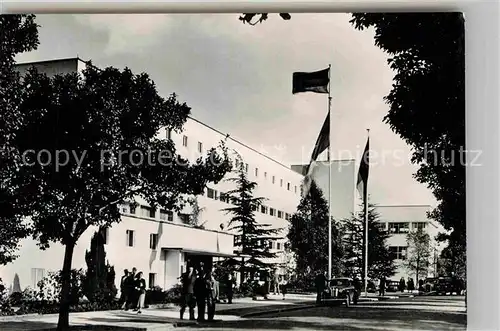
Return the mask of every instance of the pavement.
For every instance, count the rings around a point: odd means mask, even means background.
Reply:
[[[306,313],[305,319],[312,317],[306,315],[312,312],[321,312],[327,316],[332,312],[350,312],[353,308],[358,314],[363,310],[371,311],[376,308],[378,312],[385,312],[395,308],[403,311],[418,310],[424,310],[437,304],[428,297],[402,298],[396,296],[385,297],[385,301],[373,296],[360,298],[359,304],[352,308],[315,307],[315,294],[289,294],[284,301],[280,295],[270,295],[268,301],[261,298],[254,300],[247,298],[235,299],[231,305],[222,303],[216,306],[216,321],[212,322],[199,323],[186,320],[179,320],[179,307],[154,308],[146,309],[140,314],[130,311],[107,311],[71,313],[70,320],[71,330],[85,331],[94,330],[149,331],[178,330],[191,327],[210,329],[218,328],[229,329],[260,326],[256,329],[282,329],[275,324],[285,318],[284,323],[292,328],[290,316],[298,316],[297,326],[306,323],[302,318],[302,312]],[[28,331],[55,330],[58,318],[57,314],[37,315],[32,314],[15,316],[0,317],[0,330],[13,331],[23,330]],[[443,297],[437,297],[438,305],[443,306],[441,301]],[[274,326],[273,328],[261,326],[269,324]],[[342,329],[346,326],[341,322]],[[314,330],[318,325],[313,325]],[[449,306],[446,302],[444,306]]]

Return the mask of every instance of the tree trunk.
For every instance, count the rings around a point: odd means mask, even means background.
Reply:
[[[61,272],[61,292],[59,316],[57,328],[57,331],[63,331],[69,329],[69,319],[70,297],[71,276],[72,262],[73,255],[75,244],[74,242],[70,242],[65,245],[65,252],[62,271]]]

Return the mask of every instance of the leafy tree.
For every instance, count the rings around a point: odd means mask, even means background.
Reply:
[[[70,278],[74,247],[82,234],[91,226],[110,226],[121,219],[118,205],[140,195],[153,207],[159,206],[169,210],[180,210],[185,203],[183,196],[201,194],[207,183],[220,181],[231,166],[223,143],[219,151],[215,147],[209,150],[205,159],[200,158],[193,164],[177,155],[173,142],[169,139],[161,139],[157,134],[164,128],[180,132],[191,110],[188,106],[177,101],[175,93],[166,99],[158,95],[155,85],[145,73],[135,75],[128,69],[121,71],[115,68],[97,69],[90,62],[81,74],[74,73],[52,77],[39,73],[33,68],[27,72],[20,87],[19,105],[16,120],[20,123],[12,143],[16,151],[25,157],[13,179],[24,184],[16,187],[15,197],[28,197],[34,212],[30,215],[35,237],[44,249],[52,242],[60,242],[65,249],[62,271],[62,289],[58,330],[66,330],[68,325]]]
[[[369,203],[368,208],[368,278],[372,279],[389,278],[394,276],[397,267],[394,262],[395,257],[391,253],[387,245],[387,240],[391,235],[380,227],[380,217],[376,210],[376,206]],[[344,235],[343,240],[345,255],[344,255],[346,271],[349,276],[353,277],[361,274],[364,280],[365,250],[364,238],[365,236],[365,227],[364,212],[359,212],[356,216],[343,221],[344,225],[343,230]]]
[[[244,256],[250,256],[250,259],[265,258],[271,258],[275,257],[275,253],[270,252],[269,246],[265,244],[265,239],[278,233],[280,229],[273,229],[270,225],[258,223],[255,218],[255,213],[261,206],[265,198],[261,197],[254,197],[253,192],[257,186],[257,182],[249,181],[244,164],[238,155],[235,172],[236,176],[226,180],[235,184],[237,188],[226,192],[226,199],[235,207],[231,207],[223,209],[226,213],[233,215],[228,224],[229,230],[235,232],[238,239],[235,244],[236,247],[240,247],[240,253]],[[245,265],[245,259],[243,256],[240,267],[240,282],[244,283],[245,272],[253,269]]]
[[[20,154],[13,149],[13,142],[16,131],[20,124],[19,120],[20,116],[19,104],[21,96],[21,84],[19,75],[15,68],[15,56],[21,53],[28,52],[36,49],[39,43],[37,27],[34,15],[0,15],[0,107],[2,114],[0,118],[0,265],[4,265],[17,258],[16,252],[18,248],[19,240],[26,237],[29,233],[29,229],[23,219],[31,210],[31,205],[25,201],[28,196],[17,197],[13,192],[15,188],[23,184],[14,181],[11,175],[18,170],[16,165],[20,158]]]
[[[416,280],[416,284],[418,284],[419,278],[423,278],[427,276],[429,267],[432,250],[431,245],[430,238],[429,234],[420,229],[416,231],[412,231],[407,234],[407,242],[408,246],[406,259],[404,261],[404,265],[411,273],[415,274]]]
[[[389,13],[353,14],[352,24],[358,29],[375,28],[375,44],[390,55],[388,64],[395,73],[393,88],[384,100],[391,106],[389,112],[383,120],[414,149],[412,162],[419,163],[420,167],[415,176],[418,181],[427,184],[440,204],[429,214],[447,230],[452,231],[450,235],[441,239],[448,239],[450,249],[465,257],[466,234],[465,217],[465,69],[464,42],[464,18],[462,13],[436,13],[432,14],[412,13],[399,14]]]
[[[439,259],[439,270],[440,274],[447,275],[451,275],[451,273],[455,273],[455,275],[465,280],[467,265],[465,247],[462,245],[456,245],[459,247],[453,247],[449,245],[442,250]]]
[[[302,199],[297,208],[297,212],[291,216],[289,230],[287,236],[290,245],[290,249],[294,254],[297,278],[310,279],[319,272],[327,272],[328,268],[328,231],[329,213],[328,204],[324,197],[320,188],[313,181],[310,190],[307,196]],[[341,230],[332,219],[332,275],[341,275],[343,272],[343,263],[342,235]]]
[[[90,250],[86,251],[85,258],[87,266],[87,269],[84,280],[84,294],[90,302],[98,302],[100,303],[113,301],[117,293],[117,289],[115,285],[115,277],[114,268],[107,263],[106,262],[106,254],[104,245],[105,243],[102,231],[97,231],[91,239]]]

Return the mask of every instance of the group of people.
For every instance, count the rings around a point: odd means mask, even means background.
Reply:
[[[139,314],[141,314],[144,307],[146,292],[146,282],[143,276],[143,272],[137,272],[137,269],[134,267],[130,273],[127,268],[124,270],[124,274],[121,278],[120,288],[121,292],[120,302],[122,302],[122,310],[128,310],[131,308]]]
[[[205,311],[207,311],[207,321],[213,321],[215,314],[216,303],[219,301],[219,283],[215,278],[211,270],[205,270],[203,263],[200,263],[196,271],[192,263],[188,263],[186,272],[182,274],[180,278],[182,286],[182,293],[180,313],[180,319],[183,319],[187,307],[189,311],[189,320],[195,320],[194,308],[197,307],[197,321],[205,321]],[[232,294],[228,296],[229,303],[231,302]]]

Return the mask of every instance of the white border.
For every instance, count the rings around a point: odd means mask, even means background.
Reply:
[[[39,2],[17,0],[0,2],[0,13],[33,12],[37,13],[118,12],[168,12],[173,13],[228,12],[315,12],[390,11],[394,12],[411,11],[464,11],[466,18],[466,60],[467,150],[482,150],[481,167],[471,167],[467,169],[467,231],[468,243],[467,247],[468,261],[468,330],[500,330],[499,303],[500,292],[499,253],[500,228],[499,223],[499,150],[499,83],[499,3],[495,0],[463,1],[417,1],[359,1],[351,0],[326,3],[277,1],[271,2],[245,2],[232,0],[220,1],[186,1],[182,2],[166,1],[143,2],[63,1]]]

